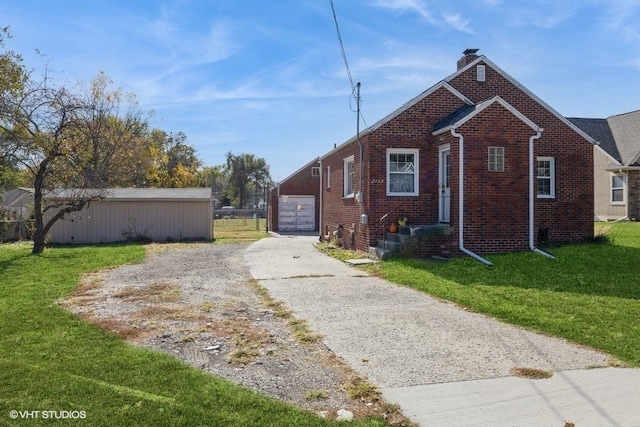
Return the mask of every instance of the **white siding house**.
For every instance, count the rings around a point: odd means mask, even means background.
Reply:
[[[169,189],[134,188],[132,189],[106,189],[102,200],[91,202],[88,208],[66,215],[64,220],[58,220],[50,230],[48,243],[101,243],[123,241],[129,238],[147,238],[154,241],[211,240],[213,236],[211,192],[210,188]],[[64,191],[55,197],[47,196],[50,201],[55,199],[64,200]]]

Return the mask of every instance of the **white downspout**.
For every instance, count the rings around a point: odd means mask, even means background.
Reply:
[[[535,211],[535,205],[534,182],[535,178],[534,173],[534,140],[541,138],[541,129],[539,129],[536,135],[531,136],[529,140],[529,177],[530,181],[529,186],[529,246],[532,251],[541,255],[554,259],[557,259],[552,255],[535,247],[534,236],[534,225],[535,219],[534,215]]]
[[[319,232],[319,241],[322,242],[324,237],[323,224],[323,186],[324,174],[322,162],[322,158],[318,158],[318,162],[320,170],[319,196],[319,216],[318,220]]]
[[[459,218],[458,224],[459,230],[459,249],[464,253],[489,266],[493,265],[490,261],[472,252],[464,247],[464,231],[463,233],[464,225],[464,140],[461,134],[456,133],[455,129],[451,129],[451,134],[459,140],[459,153],[458,157],[459,163],[459,192],[458,197],[459,204],[458,208]]]

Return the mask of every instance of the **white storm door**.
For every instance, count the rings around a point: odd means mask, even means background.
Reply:
[[[450,157],[450,150],[449,146],[444,146],[439,149],[439,181],[438,185],[439,191],[439,222],[444,223],[450,223],[450,209],[451,205],[450,196],[450,172],[451,168]]]

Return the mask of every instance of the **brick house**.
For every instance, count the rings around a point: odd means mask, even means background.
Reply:
[[[271,188],[269,194],[268,225],[270,230],[278,232],[295,231],[319,231],[320,195],[320,171],[318,159],[316,158]]]
[[[533,249],[545,241],[566,242],[583,241],[593,236],[593,139],[484,56],[476,55],[477,49],[467,49],[458,63],[456,72],[425,91],[364,131],[320,157],[322,187],[320,221],[321,233],[326,239],[337,234],[344,246],[363,251],[379,245],[378,255],[387,253],[386,249],[398,250],[414,256],[469,254],[487,263],[479,254],[500,253]]]
[[[605,119],[577,118],[569,118],[569,120],[595,139],[598,145],[594,146],[594,219],[598,221],[606,221],[624,219],[636,220],[640,219],[640,111],[634,111],[609,117]]]

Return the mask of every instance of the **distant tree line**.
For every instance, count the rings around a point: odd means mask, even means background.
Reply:
[[[266,161],[251,154],[227,153],[224,162],[217,166],[204,166],[183,132],[175,133],[149,127],[149,120],[154,113],[141,111],[135,95],[113,87],[113,81],[101,71],[88,83],[79,83],[73,87],[55,82],[46,72],[41,76],[36,76],[25,68],[21,55],[5,48],[5,42],[10,36],[9,27],[0,28],[0,195],[7,189],[20,186],[34,188],[34,253],[42,253],[46,236],[54,222],[104,196],[106,187],[211,187],[214,195],[222,204],[240,207],[252,207],[271,180]],[[67,189],[64,200],[45,203],[45,196],[58,189]],[[51,210],[53,215],[45,216],[46,210]]]

